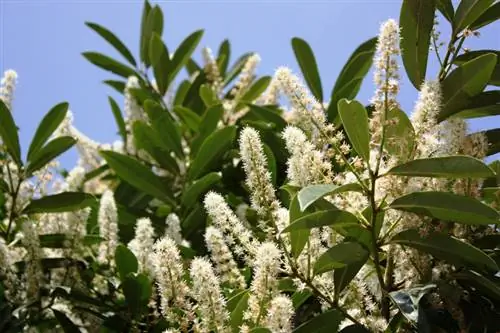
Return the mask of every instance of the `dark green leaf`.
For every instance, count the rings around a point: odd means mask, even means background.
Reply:
[[[229,40],[225,39],[221,44],[218,51],[218,56],[217,61],[221,75],[224,77],[229,63],[231,52],[230,44]]]
[[[171,64],[172,68],[169,77],[169,82],[173,81],[178,73],[182,68],[188,62],[197,46],[203,34],[203,30],[198,30],[193,33],[186,38],[179,46],[175,52],[172,58]]]
[[[208,174],[197,180],[184,191],[181,200],[182,204],[187,208],[190,208],[193,204],[197,202],[201,196],[205,193],[215,184],[221,180],[222,176],[219,173],[213,172]]]
[[[430,192],[414,192],[396,199],[390,204],[390,208],[411,212],[443,220],[473,225],[486,225],[499,223],[500,214],[490,207],[471,197],[458,195],[452,193],[428,191]]]
[[[456,10],[453,22],[453,32],[455,35],[471,25],[475,21],[487,10],[494,1],[495,0],[462,0]]]
[[[43,213],[54,213],[74,211],[82,209],[95,203],[95,198],[90,194],[78,192],[65,192],[53,195],[49,195],[38,199],[31,200],[30,204],[22,210],[24,214]]]
[[[296,310],[306,302],[309,298],[313,296],[313,294],[308,290],[307,289],[300,291],[296,291],[292,294],[291,298],[293,306]]]
[[[156,175],[147,167],[142,164],[137,160],[131,157],[111,151],[101,151],[100,153],[109,165],[116,173],[121,178],[138,189],[148,194],[167,202],[172,202],[172,195],[171,190],[166,186],[161,178]]]
[[[138,316],[142,311],[145,307],[151,296],[152,292],[152,288],[151,283],[146,275],[142,274],[138,274],[137,276],[131,275],[126,276],[122,284],[122,288],[130,311],[133,316]]]
[[[368,252],[363,246],[356,242],[344,242],[336,245],[330,248],[318,258],[314,264],[314,274],[321,274],[335,269],[344,267],[349,264],[357,263],[363,260],[367,256]]]
[[[325,196],[348,191],[352,191],[361,192],[363,188],[357,183],[352,183],[339,186],[332,184],[325,184],[311,185],[304,188],[299,191],[298,196],[298,200],[300,207],[300,211],[305,211],[308,207],[319,199]]]
[[[170,57],[169,52],[166,46],[163,42],[160,35],[153,31],[151,38],[149,46],[149,59],[153,68],[154,75],[159,92],[161,96],[165,95],[169,85],[169,77],[171,66]]]
[[[115,251],[115,261],[117,270],[119,274],[120,280],[123,282],[129,273],[136,273],[138,269],[138,263],[137,259],[133,253],[125,245],[119,244]]]
[[[249,295],[248,291],[244,291],[242,295],[239,297],[239,301],[234,309],[231,313],[230,318],[230,324],[233,332],[239,332],[240,326],[242,325],[243,321],[243,316],[244,312],[247,308]]]
[[[301,217],[297,219],[283,230],[282,232],[290,232],[302,229],[309,229],[316,228],[324,226],[332,226],[334,229],[337,225],[340,227],[359,224],[358,219],[352,214],[346,211],[338,210],[326,210],[322,211],[318,211]]]
[[[184,100],[184,99],[190,88],[191,84],[188,80],[185,80],[181,82],[177,88],[177,89],[173,103],[174,106],[181,105],[183,104]]]
[[[488,53],[478,57],[463,64],[458,67],[449,74],[442,83],[443,95],[443,107],[438,117],[438,121],[442,121],[461,110],[469,103],[471,98],[482,92],[489,81],[497,60],[496,55]]]
[[[112,97],[108,96],[108,98],[115,120],[116,123],[118,127],[120,135],[122,138],[123,142],[127,142],[127,134],[125,122],[121,111],[119,106],[115,100]]]
[[[369,258],[369,252],[365,251],[363,256],[357,261],[349,263],[342,267],[335,269],[334,274],[334,278],[335,294],[339,297],[341,293],[354,278]]]
[[[305,80],[308,86],[312,93],[318,101],[323,102],[323,93],[322,86],[317,64],[312,50],[308,43],[304,40],[295,36],[292,40],[292,47],[294,51],[296,58]]]
[[[496,283],[482,275],[476,272],[472,271],[462,271],[464,272],[459,272],[453,275],[458,281],[466,281],[475,288],[482,291],[483,295],[486,295],[496,300],[496,301],[500,301],[500,283]]]
[[[454,14],[454,8],[451,0],[437,0],[437,8],[446,19],[451,23],[453,22]]]
[[[131,68],[105,55],[95,52],[85,52],[81,54],[88,60],[88,61],[97,66],[107,71],[109,71],[122,77],[127,78],[131,76],[137,76],[134,69]]]
[[[115,80],[106,80],[102,82],[111,87],[118,92],[122,94],[124,94],[126,84],[124,83],[126,82]]]
[[[351,144],[356,152],[367,162],[370,160],[369,156],[370,152],[369,145],[370,138],[368,126],[368,116],[366,110],[362,104],[356,101],[350,101],[346,99],[341,99],[338,103],[338,111],[344,128]]]
[[[474,118],[490,116],[500,115],[500,90],[494,90],[492,91],[486,91],[479,94],[475,97],[470,100],[468,104],[464,108],[464,110],[458,112],[452,117],[469,118]]]
[[[414,229],[409,229],[399,233],[391,239],[390,243],[408,246],[432,255],[439,259],[444,260],[459,267],[463,266],[479,268],[481,270],[488,269],[492,271],[498,271],[498,267],[495,261],[486,254],[477,248],[467,243],[461,241],[449,235],[438,233],[433,233],[423,238],[418,231]]]
[[[482,132],[486,137],[488,142],[488,147],[487,156],[490,156],[500,152],[500,128],[496,128],[498,129],[493,129]]]
[[[95,23],[89,22],[84,23],[97,33],[114,47],[119,53],[123,55],[126,60],[135,67],[137,65],[136,61],[133,56],[129,50],[124,44],[116,35],[106,28]]]
[[[40,148],[44,145],[49,138],[59,126],[64,119],[67,113],[69,106],[67,102],[63,102],[53,107],[44,117],[40,123],[31,142],[27,155],[27,160],[31,161],[32,156],[37,153]]]
[[[198,134],[194,140],[192,144],[192,156],[196,155],[203,142],[205,141],[207,137],[215,131],[219,122],[222,118],[224,110],[221,104],[208,108],[205,112],[201,120]]]
[[[336,310],[328,310],[328,311],[321,313],[305,323],[301,324],[300,326],[293,330],[293,333],[312,333],[310,332],[319,333],[327,333],[336,332],[342,320],[344,319],[341,313]]]
[[[354,325],[350,325],[343,328],[339,333],[370,333],[370,331],[368,330],[363,326],[359,324],[352,324]]]
[[[175,106],[173,111],[177,114],[190,130],[194,132],[198,132],[201,120],[200,116],[188,108],[178,105],[179,106]]]
[[[195,179],[205,174],[215,161],[219,159],[233,144],[236,134],[236,128],[233,126],[229,126],[216,131],[207,137],[204,141],[190,167],[188,174],[190,179]]]
[[[18,129],[10,112],[8,108],[0,98],[0,136],[3,141],[3,143],[6,147],[8,152],[19,167],[22,165],[21,157],[21,153],[18,135]]]
[[[70,333],[81,332],[81,331],[78,326],[73,323],[63,312],[53,309],[51,309],[54,314],[55,317],[61,326],[61,327],[65,333]]]
[[[267,76],[263,76],[253,83],[243,95],[240,100],[241,102],[245,102],[250,103],[252,102],[260,96],[267,88],[268,87],[271,80],[271,77]],[[245,105],[241,105],[238,109],[243,107]]]
[[[161,9],[157,4],[152,8],[148,1],[145,1],[145,5],[142,18],[141,29],[140,49],[141,51],[141,59],[148,68],[151,64],[151,60],[149,57],[149,46],[152,34],[156,33],[160,36],[162,36],[163,30],[163,14]]]
[[[247,112],[243,118],[252,120],[270,122],[276,125],[276,131],[282,131],[286,127],[287,123],[279,113],[274,110],[270,108],[252,104],[247,104],[250,110]]]
[[[354,99],[359,91],[362,83],[371,66],[377,42],[377,38],[372,38],[361,44],[351,55],[338,76],[331,94],[331,100],[327,112],[329,121],[333,122],[337,116],[337,103],[341,98]]]
[[[395,167],[388,171],[388,174],[404,176],[425,177],[464,178],[486,178],[494,176],[493,170],[481,161],[475,158],[468,156],[446,156],[444,157],[430,158],[413,160]]]
[[[26,173],[29,175],[43,167],[58,156],[70,149],[76,142],[75,138],[68,136],[63,136],[54,139],[48,143],[43,147],[35,152],[31,157],[31,161],[27,165]]]
[[[400,46],[402,53],[402,57],[404,66],[409,79],[418,90],[425,79],[431,35],[434,23],[434,14],[436,5],[435,0],[404,0],[401,9],[399,23],[400,21],[401,33]]]
[[[497,2],[490,7],[478,18],[470,25],[470,29],[474,31],[479,29],[479,28],[483,27],[500,19],[500,2]]]

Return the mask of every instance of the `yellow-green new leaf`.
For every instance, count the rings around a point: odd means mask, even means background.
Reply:
[[[475,158],[468,156],[446,156],[444,157],[430,158],[413,160],[395,167],[389,170],[388,174],[394,175],[420,177],[465,178],[486,178],[494,176],[494,171],[481,161]]]
[[[463,196],[451,193],[443,192],[427,191],[429,192],[415,192],[398,198],[390,204],[390,208],[414,213],[431,217],[442,220],[472,225],[488,225],[500,223],[500,216],[498,212],[492,208],[473,198],[468,196]]]
[[[368,119],[367,112],[363,105],[356,101],[350,101],[346,99],[341,99],[338,103],[338,110],[341,120],[350,142],[355,151],[366,161],[369,161],[369,153],[370,155],[369,142],[370,138],[369,136]]]

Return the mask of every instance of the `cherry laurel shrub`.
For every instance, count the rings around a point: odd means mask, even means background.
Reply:
[[[110,144],[97,143],[76,129],[67,103],[59,103],[42,120],[25,155],[21,153],[16,125],[11,114],[17,74],[13,71],[5,72],[0,91],[0,176],[0,332],[401,332],[498,332],[500,328],[500,210],[500,161],[485,164],[485,158],[500,151],[500,128],[470,134],[467,119],[499,115],[500,51],[464,49],[468,39],[477,37],[482,27],[497,23],[500,3],[488,0],[452,2],[444,0],[403,0],[399,22],[389,19],[381,25],[379,35],[361,44],[348,59],[335,84],[329,99],[325,98],[313,51],[303,39],[293,38],[291,43],[305,82],[288,68],[278,68],[272,77],[255,75],[260,57],[251,51],[232,62],[230,42],[222,42],[216,55],[208,48],[202,49],[202,65],[192,59],[204,31],[193,32],[171,53],[162,39],[163,15],[159,5],[144,4],[138,58],[109,30],[93,22],[86,25],[109,42],[124,59],[120,61],[94,51],[82,55],[93,64],[117,76],[104,82],[124,96],[123,112],[113,97],[108,97],[121,140]],[[413,110],[402,110],[398,102],[400,64],[419,94]],[[372,100],[364,103],[354,100],[371,66],[374,70],[375,91]],[[73,146],[80,152],[77,165],[69,171],[59,169],[56,158]],[[451,35],[446,44],[440,40],[438,21],[450,26]],[[439,73],[427,72],[428,58],[439,63]]]

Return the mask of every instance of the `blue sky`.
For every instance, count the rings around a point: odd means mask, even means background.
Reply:
[[[80,54],[84,51],[96,51],[122,58],[96,34],[84,25],[84,21],[92,21],[107,27],[120,37],[137,56],[142,0],[0,0],[0,70],[15,69],[19,76],[13,113],[20,130],[21,145],[26,148],[41,118],[54,105],[62,101],[68,101],[75,117],[75,124],[83,132],[99,142],[109,142],[117,138],[115,124],[106,97],[111,95],[123,103],[120,96],[100,81],[114,77],[87,62]],[[400,0],[332,0],[246,1],[228,0],[210,1],[151,1],[162,6],[165,18],[163,37],[171,51],[190,33],[201,28],[206,29],[196,56],[200,58],[201,46],[209,46],[215,51],[226,37],[231,41],[233,60],[244,52],[255,51],[261,55],[262,61],[258,69],[259,74],[271,75],[278,66],[285,65],[299,71],[290,44],[291,37],[298,36],[309,42],[315,53],[322,78],[324,95],[329,96],[337,75],[350,54],[360,43],[377,34],[380,23],[389,18],[399,18]],[[481,38],[470,38],[464,46],[474,49],[491,48],[500,49],[500,23],[481,29]],[[416,90],[405,78],[402,82],[400,101],[405,111],[411,111],[416,97]],[[473,122],[473,130],[500,127],[500,116]],[[373,87],[371,77],[367,77],[357,99],[366,103],[372,95]],[[62,159],[63,166],[70,167],[76,159],[75,153],[68,153]],[[427,77],[435,76],[437,72],[436,58],[432,56]],[[448,38],[447,22],[443,21],[441,27],[443,39]]]

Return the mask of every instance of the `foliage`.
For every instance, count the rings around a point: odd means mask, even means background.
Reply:
[[[290,42],[306,84],[286,68],[279,68],[273,77],[255,74],[260,57],[251,51],[233,61],[229,40],[222,41],[216,56],[204,47],[202,66],[192,59],[204,32],[196,30],[175,49],[161,39],[164,26],[162,8],[144,1],[138,59],[115,34],[97,23],[86,24],[119,51],[122,61],[97,52],[82,53],[89,62],[116,76],[104,82],[124,95],[124,113],[114,98],[109,97],[120,140],[112,144],[98,144],[75,128],[66,102],[57,105],[42,119],[24,158],[11,112],[16,73],[6,71],[0,96],[0,219],[0,331],[127,332],[494,332],[500,331],[499,229],[500,215],[500,161],[485,164],[485,158],[498,152],[500,129],[469,134],[466,119],[498,115],[498,78],[499,50],[463,50],[464,41],[498,20],[498,2],[462,0],[455,9],[449,0],[403,0],[399,26],[393,19],[382,24],[379,36],[362,43],[346,61],[327,101],[313,50],[304,39],[296,37]],[[420,92],[414,111],[402,110],[397,101],[399,54],[409,79]],[[369,106],[354,100],[373,63],[377,90]],[[59,170],[56,158],[75,145],[80,157],[72,171]],[[448,45],[441,52],[436,14],[441,13],[452,31]],[[428,73],[433,50],[441,67],[439,73]]]

